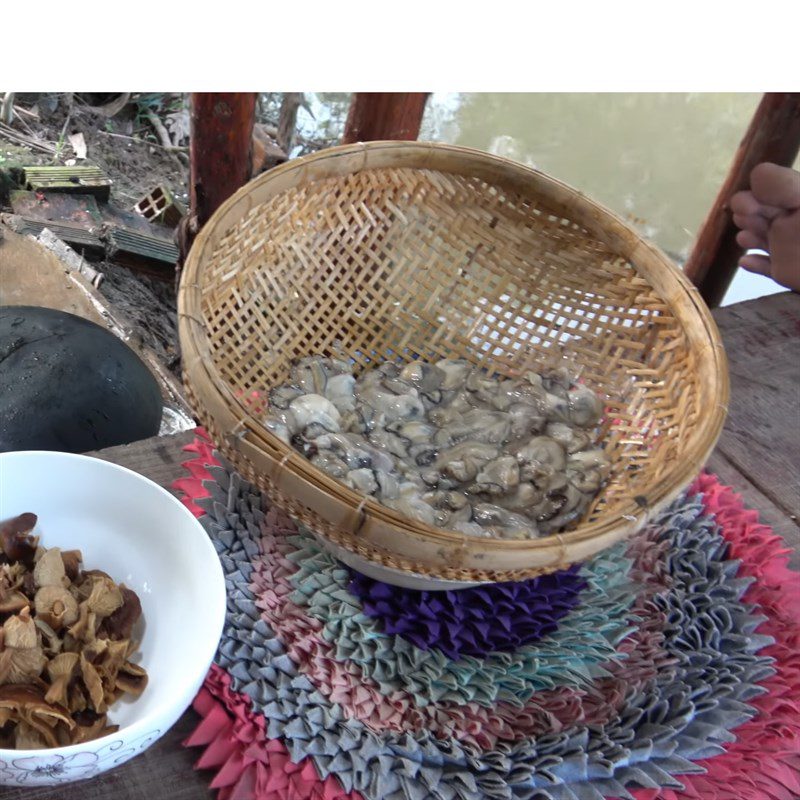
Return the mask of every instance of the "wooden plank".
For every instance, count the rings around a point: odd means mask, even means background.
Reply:
[[[342,144],[348,144],[361,141],[396,140],[417,140],[425,107],[429,93],[382,93],[368,92],[354,94],[348,114]]]
[[[741,496],[746,507],[757,511],[760,522],[772,528],[775,534],[781,536],[790,550],[789,564],[791,568],[800,571],[800,528],[795,520],[753,485],[747,475],[743,473],[725,457],[721,451],[717,450],[711,455],[706,467],[719,478],[720,482],[733,488],[735,492]]]
[[[66,243],[82,256],[95,262],[99,261],[105,253],[105,246],[97,230],[87,231],[82,227],[73,223],[65,223],[57,221],[44,221],[26,217],[14,215],[11,219],[14,228],[19,234],[37,237],[47,228],[58,238]]]
[[[157,235],[146,233],[128,228],[114,226],[107,231],[106,239],[109,258],[113,258],[115,262],[134,270],[161,279],[174,279],[174,269],[179,256],[179,250],[174,242]]]
[[[717,310],[715,314],[730,361],[731,397],[728,419],[717,449],[764,494],[788,514],[800,515],[800,474],[797,469],[800,456],[800,361],[797,354],[800,341],[800,295],[788,292]]]
[[[26,236],[14,232],[10,229],[0,224],[0,306],[25,305],[45,307],[60,310],[80,316],[105,327],[109,322],[101,313],[99,307],[92,301],[91,286],[83,277],[65,269],[64,265],[55,254]]]
[[[43,190],[69,192],[83,194],[91,194],[105,201],[109,199],[112,182],[98,166],[85,164],[72,166],[26,166],[24,170],[26,185],[33,190]]]
[[[92,452],[87,454],[122,466],[144,475],[159,485],[169,489],[173,482],[187,474],[182,466],[182,462],[190,460],[191,455],[183,452],[182,448],[194,440],[195,434],[191,430],[170,436],[156,437],[129,444]]]
[[[752,120],[736,152],[727,176],[711,209],[696,238],[694,247],[685,267],[685,272],[695,284],[710,307],[719,306],[737,269],[742,250],[735,240],[738,229],[733,223],[728,204],[734,192],[748,188],[750,172],[759,163],[766,161],[785,166],[792,166],[800,149],[800,93],[766,93],[756,110]]]
[[[15,190],[10,193],[10,200],[13,213],[22,216],[47,222],[55,220],[79,225],[87,230],[100,227],[103,221],[98,203],[95,197],[89,194],[77,194],[54,192],[37,192],[25,190]]]
[[[709,466],[744,496],[747,505],[759,511],[763,522],[772,526],[794,550],[793,564],[800,568],[800,525],[800,377],[800,294],[787,292],[715,310],[714,315],[724,341],[730,364],[731,396],[728,416],[724,430]]]

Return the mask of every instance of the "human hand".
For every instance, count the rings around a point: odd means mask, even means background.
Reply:
[[[750,190],[737,192],[730,201],[734,224],[741,229],[736,238],[737,243],[746,250],[759,249],[766,251],[769,255],[743,255],[738,264],[749,271],[772,277],[778,283],[794,291],[800,291],[800,172],[766,162],[758,165],[752,170],[750,178]]]

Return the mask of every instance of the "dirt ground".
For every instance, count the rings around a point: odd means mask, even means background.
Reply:
[[[188,94],[110,93],[41,93],[14,95],[13,102],[14,113],[9,125],[0,121],[0,211],[9,211],[8,196],[21,177],[21,168],[27,165],[95,164],[112,179],[111,204],[128,211],[155,188],[163,186],[188,208],[188,137],[189,131]],[[106,276],[99,291],[138,327],[143,343],[149,346],[176,377],[180,377],[180,359],[177,329],[176,299],[173,281],[153,279],[108,260],[92,265]],[[304,138],[292,120],[290,140],[285,150],[295,156],[337,143],[350,95],[320,95],[339,115],[322,122],[318,138]],[[260,93],[256,116],[263,127],[277,131],[289,95]],[[79,133],[86,147],[85,155],[69,139]]]
[[[0,170],[11,176],[22,166],[66,163],[78,156],[68,140],[70,135],[82,133],[86,148],[86,159],[78,162],[98,165],[112,179],[111,204],[128,210],[157,186],[164,186],[184,203],[188,202],[188,159],[183,150],[169,151],[159,144],[151,126],[130,105],[111,119],[96,111],[87,102],[96,98],[73,95],[71,104],[63,95],[18,95],[16,99],[17,112],[10,126],[12,133],[0,127]],[[165,367],[179,377],[180,369],[175,292],[173,282],[154,279],[126,268],[109,259],[93,265],[106,276],[99,290],[116,307],[137,324],[142,339],[161,359]],[[2,207],[4,198],[0,194],[0,210],[10,210]],[[27,145],[17,137],[31,141]],[[46,147],[55,152],[43,152]]]
[[[168,152],[159,144],[152,128],[132,103],[110,119],[87,103],[93,96],[74,95],[69,103],[65,94],[52,95],[18,95],[16,105],[19,110],[10,126],[16,133],[53,148],[56,153],[50,154],[11,140],[0,128],[0,156],[6,156],[6,166],[22,160],[27,164],[63,164],[77,156],[67,138],[73,134],[82,133],[86,146],[86,162],[95,164],[105,171],[113,181],[111,199],[127,210],[158,185],[164,185],[181,199],[188,200],[188,158],[183,151]],[[12,151],[10,156],[5,154],[6,149]]]

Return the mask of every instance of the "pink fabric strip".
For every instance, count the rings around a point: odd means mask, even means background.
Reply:
[[[197,769],[211,769],[217,771],[210,787],[218,790],[218,800],[362,800],[359,793],[345,793],[337,780],[333,776],[321,781],[311,760],[305,759],[298,764],[292,763],[287,750],[279,740],[266,738],[264,718],[251,713],[249,698],[230,689],[230,676],[214,664],[193,705],[203,719],[184,745],[188,747],[205,747],[204,751],[196,765]]]
[[[714,514],[724,536],[731,546],[731,557],[741,560],[740,576],[754,576],[756,580],[748,589],[744,599],[761,606],[768,618],[759,628],[758,633],[775,637],[775,643],[759,652],[775,659],[776,674],[761,684],[769,691],[749,702],[760,712],[756,717],[736,729],[737,740],[729,745],[724,754],[699,762],[708,772],[704,775],[684,776],[685,792],[665,789],[632,791],[637,800],[795,800],[800,797],[800,623],[800,575],[788,568],[787,550],[782,539],[759,521],[757,512],[745,509],[741,497],[730,488],[720,484],[715,475],[702,474],[691,488],[701,493],[707,513]]]

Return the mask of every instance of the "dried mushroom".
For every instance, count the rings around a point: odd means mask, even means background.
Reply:
[[[58,727],[62,726],[71,731],[75,726],[74,722],[63,708],[47,703],[42,693],[35,685],[20,685],[9,685],[0,687],[0,709],[8,714],[8,722],[23,723],[22,736],[24,741],[34,743],[25,745],[31,747],[59,747]],[[32,729],[40,735],[41,741],[27,729]],[[14,732],[14,747],[18,746],[16,742],[16,732]]]
[[[29,600],[23,593],[16,590],[3,592],[0,598],[0,614],[17,613],[30,604]]]
[[[43,749],[49,746],[41,732],[21,719],[17,724],[14,733],[14,747],[17,749]]]
[[[35,623],[42,636],[42,645],[45,651],[45,654],[52,658],[60,653],[63,648],[63,641],[58,635],[47,623],[40,619],[36,619]]]
[[[145,670],[141,667],[130,662],[126,662],[120,669],[116,682],[118,687],[131,694],[138,696],[143,692],[146,687],[148,678]]]
[[[46,585],[41,587],[36,594],[34,602],[37,618],[49,625],[55,632],[60,631],[62,627],[69,626],[76,622],[78,618],[78,603],[69,591],[62,586],[52,585]]]
[[[34,579],[37,587],[45,587],[54,586],[62,588],[66,585],[69,585],[69,579],[66,578],[66,572],[60,549],[55,547],[42,554],[41,558],[37,561],[33,571]]]
[[[105,715],[96,715],[88,711],[84,711],[76,715],[75,718],[77,725],[72,737],[72,744],[77,744],[95,739],[116,731],[119,726],[108,726]]]
[[[148,684],[146,671],[129,660],[138,647],[131,634],[142,613],[138,595],[100,570],[82,570],[82,552],[41,547],[32,532],[38,519],[35,514],[26,513],[0,524],[0,726],[0,748],[41,749],[90,741],[119,729],[107,721],[107,709],[125,693],[138,697]]]
[[[122,585],[120,587],[123,601],[120,607],[103,621],[100,629],[112,639],[129,639],[134,625],[141,615],[141,604],[136,593]]]
[[[91,592],[86,602],[91,611],[95,614],[98,619],[102,619],[109,616],[121,606],[123,601],[121,592],[119,588],[111,579],[106,576],[92,576],[92,585]]]
[[[8,618],[3,626],[3,631],[4,635],[3,642],[6,648],[21,649],[26,649],[36,647],[38,640],[34,622],[30,615],[30,609],[26,606],[18,615]]]
[[[84,653],[80,654],[80,664],[82,680],[87,690],[91,705],[98,713],[102,713],[106,711],[105,695],[101,678],[94,666],[91,662],[87,660]]]
[[[29,574],[21,563],[7,563],[0,566],[0,614],[9,614],[16,613],[31,604],[25,593],[25,577]]]
[[[3,553],[10,562],[22,562],[28,569],[32,568],[38,542],[31,534],[38,520],[37,515],[30,513],[24,513],[0,524],[0,543]]]
[[[51,681],[51,685],[44,697],[47,702],[65,707],[69,706],[67,691],[80,658],[77,653],[62,653],[49,662],[47,669],[48,675]]]
[[[62,551],[61,556],[65,569],[65,573],[68,579],[72,582],[76,580],[79,574],[82,561],[82,554],[80,550],[72,550],[68,551]]]
[[[97,621],[95,613],[91,610],[87,601],[82,601],[79,606],[79,616],[77,621],[68,629],[68,633],[72,640],[79,642],[83,642],[90,643],[94,641]],[[65,646],[71,644],[65,640]]]
[[[101,674],[111,682],[115,681],[120,670],[127,661],[129,650],[129,643],[125,641],[96,640],[106,643],[102,656],[99,661],[95,660],[94,662]]]
[[[0,684],[10,684],[27,683],[37,678],[41,673],[47,661],[39,641],[35,625],[26,606],[20,613],[7,619],[3,626],[3,648],[0,654]]]

